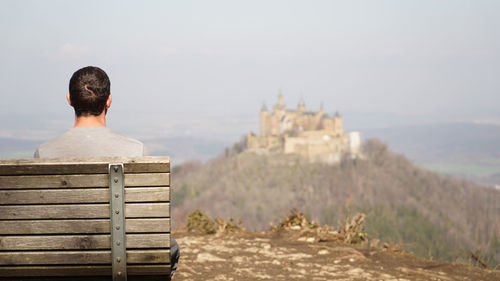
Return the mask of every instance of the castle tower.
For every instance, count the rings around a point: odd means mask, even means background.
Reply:
[[[297,113],[300,113],[298,114],[305,112],[306,110],[305,103],[303,99],[304,98],[301,98],[298,105],[297,109]]]
[[[273,108],[273,116],[278,119],[276,120],[281,120],[284,115],[285,117],[286,111],[286,106],[284,102],[284,98],[283,97],[281,89],[279,92],[278,98],[278,102]],[[278,130],[278,128],[273,128],[273,130]]]
[[[269,126],[270,126],[269,121],[269,113],[267,109],[267,107],[264,103],[261,109],[260,116],[260,135],[263,136],[268,136],[268,133],[270,129]]]
[[[343,129],[342,118],[339,113],[338,110],[335,114],[335,115],[333,118],[334,134],[337,135],[343,135]]]
[[[278,98],[278,106],[283,107],[285,106],[284,101],[283,94],[282,96],[282,91],[280,88]]]

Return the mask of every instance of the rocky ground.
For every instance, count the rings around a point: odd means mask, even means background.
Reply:
[[[180,231],[173,234],[181,247],[181,257],[178,269],[173,279],[174,281],[191,280],[333,280],[500,280],[500,271],[481,268],[469,265],[459,264],[444,264],[417,258],[396,248],[370,248],[366,246],[356,247],[337,242],[319,242],[314,237],[294,236],[287,232],[234,233],[228,234],[198,235]]]

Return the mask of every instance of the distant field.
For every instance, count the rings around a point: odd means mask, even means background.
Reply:
[[[0,158],[32,158],[34,153],[37,148],[44,141],[33,140],[29,140],[10,138],[0,138]]]
[[[452,123],[448,124],[435,124],[367,130],[363,132],[364,138],[377,138],[389,144],[389,150],[403,154],[419,166],[432,171],[464,178],[485,185],[500,185],[500,126],[494,125],[467,123]]]
[[[463,178],[474,181],[481,184],[491,186],[500,186],[500,159],[490,159],[485,161],[482,163],[472,163],[468,164],[458,163],[423,163],[418,165],[421,167],[433,171],[440,173]]]
[[[0,156],[2,158],[32,158],[34,154],[34,151],[30,150],[18,150],[14,151],[4,151]]]
[[[477,164],[467,164],[445,163],[425,163],[420,165],[427,169],[434,171],[451,175],[464,176],[487,176],[492,175],[500,171],[500,165],[496,166],[488,166]]]

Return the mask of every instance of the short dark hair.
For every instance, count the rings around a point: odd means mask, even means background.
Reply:
[[[76,71],[71,77],[69,85],[69,92],[71,104],[75,111],[76,116],[87,116],[92,115],[99,116],[105,109],[106,102],[110,94],[110,80],[106,73],[100,68],[92,66],[87,66]]]

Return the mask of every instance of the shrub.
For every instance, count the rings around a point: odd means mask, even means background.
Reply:
[[[203,234],[212,234],[216,232],[214,225],[214,222],[210,219],[206,213],[197,209],[196,209],[188,216],[187,221],[187,229],[189,232]]]

